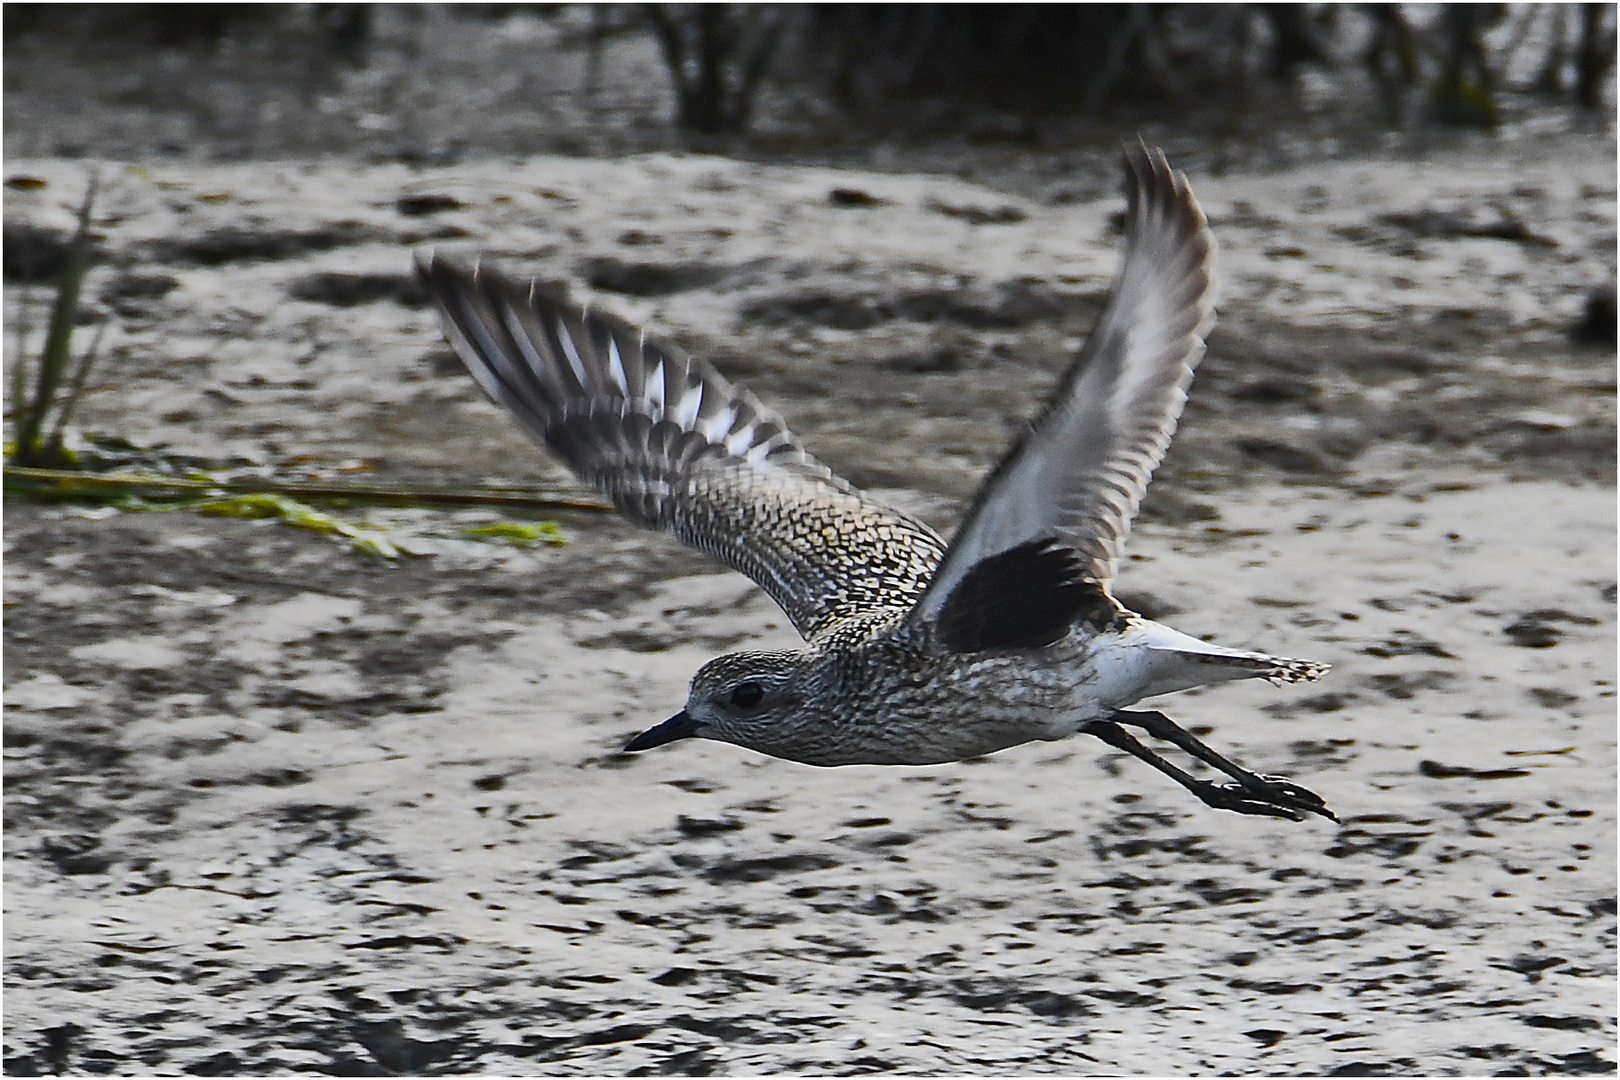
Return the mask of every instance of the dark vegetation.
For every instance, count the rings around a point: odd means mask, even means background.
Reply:
[[[1318,81],[1317,94],[1363,102],[1384,121],[1489,127],[1501,121],[1504,93],[1600,111],[1615,60],[1615,5],[1397,4],[806,4],[712,4],[473,4],[445,6],[452,19],[493,21],[524,13],[565,28],[551,49],[536,49],[534,64],[545,65],[561,52],[584,54],[581,93],[589,99],[599,86],[606,49],[637,36],[655,41],[669,78],[675,125],[695,135],[735,135],[751,129],[765,96],[818,104],[823,125],[927,134],[983,127],[993,113],[989,134],[1013,140],[1038,137],[1043,118],[1249,110],[1259,102],[1300,103],[1307,71]],[[384,43],[402,49],[408,62],[433,52],[432,14],[414,5],[316,4],[7,4],[4,17],[7,42],[48,39],[101,50],[143,50],[191,56],[264,54],[288,69],[305,100],[375,60]]]

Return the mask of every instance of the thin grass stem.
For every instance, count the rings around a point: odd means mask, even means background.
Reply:
[[[58,412],[54,428],[47,445],[49,457],[58,455],[61,449],[67,425],[83,393],[88,374],[98,354],[100,346],[109,323],[104,320],[99,323],[89,348],[82,356],[75,370],[67,396]]]
[[[252,478],[220,480],[122,474],[104,475],[68,470],[10,465],[4,468],[5,487],[13,491],[45,497],[107,499],[130,495],[157,497],[195,497],[212,493],[243,494],[278,494],[306,500],[332,500],[402,506],[486,506],[549,511],[561,509],[590,512],[612,512],[612,503],[586,494],[559,490],[510,488],[461,489],[433,487],[334,484]]]
[[[78,227],[72,239],[53,305],[48,333],[39,364],[33,400],[22,416],[17,436],[15,455],[19,461],[28,464],[42,463],[44,459],[39,441],[40,433],[59,389],[71,356],[71,338],[79,310],[80,291],[85,274],[89,247],[91,216],[99,179],[93,172],[78,214]]]
[[[14,362],[7,401],[6,419],[21,415],[27,407],[26,401],[28,378],[27,347],[32,328],[33,291],[30,285],[25,284],[20,291],[14,348]],[[24,250],[22,257],[25,280],[31,273],[31,251]],[[24,243],[25,248],[32,245]]]

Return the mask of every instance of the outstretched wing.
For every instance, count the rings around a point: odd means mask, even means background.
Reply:
[[[672,533],[757,581],[807,638],[851,615],[913,606],[944,553],[944,543],[928,526],[871,502],[810,455],[777,415],[703,363],[652,341],[618,318],[568,305],[493,269],[436,255],[417,260],[417,270],[437,302],[444,332],[483,389],[574,471],[637,522]]]
[[[1168,447],[1212,321],[1214,245],[1205,218],[1182,175],[1171,170],[1161,152],[1139,145],[1126,153],[1128,203],[1125,254],[1109,300],[1094,330],[1036,423],[987,480],[913,616],[920,621],[937,620],[957,588],[983,560],[1050,538],[1077,553],[1076,577],[1105,586],[1112,580],[1133,518],[1153,472]]]

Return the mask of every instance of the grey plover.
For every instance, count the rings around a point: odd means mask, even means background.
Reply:
[[[636,522],[669,532],[754,579],[782,608],[806,641],[802,649],[722,655],[696,672],[684,710],[633,739],[624,749],[637,752],[694,735],[813,765],[945,763],[1028,743],[1086,733],[1159,769],[1213,808],[1303,820],[1307,813],[1335,818],[1319,796],[1286,779],[1256,774],[1227,760],[1160,712],[1127,709],[1145,697],[1236,679],[1315,680],[1327,665],[1211,645],[1128,611],[1109,591],[1132,518],[1172,435],[1212,321],[1213,239],[1187,183],[1157,151],[1140,145],[1125,153],[1128,204],[1124,258],[1101,318],[1044,410],[982,486],[964,521],[948,544],[925,523],[870,500],[810,455],[777,414],[711,369],[610,315],[569,305],[492,267],[436,255],[418,259],[418,271],[437,302],[444,332],[481,386],[533,435]],[[1222,783],[1194,776],[1138,741],[1127,726],[1168,742],[1231,779]]]

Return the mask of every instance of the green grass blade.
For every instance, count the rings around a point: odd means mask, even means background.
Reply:
[[[92,174],[78,214],[78,227],[72,240],[54,301],[45,345],[40,359],[33,399],[23,413],[16,438],[18,460],[27,463],[44,462],[39,439],[46,417],[52,406],[69,362],[73,328],[79,312],[80,292],[87,267],[92,210],[98,181]]]
[[[380,528],[331,516],[302,500],[309,499],[340,506],[364,503],[411,507],[489,506],[528,511],[539,509],[611,510],[611,504],[582,495],[517,489],[462,489],[394,487],[248,479],[216,480],[203,475],[188,477],[96,473],[7,465],[4,470],[5,491],[37,498],[93,502],[129,511],[185,511],[248,519],[275,519],[293,527],[339,536],[361,552],[392,560],[403,552]],[[503,520],[454,530],[464,535],[502,541],[525,547],[567,543],[556,523]]]
[[[97,327],[95,335],[88,350],[82,355],[73,375],[68,394],[58,413],[54,428],[48,442],[48,454],[60,458],[64,434],[69,421],[83,393],[89,372],[98,354],[108,323],[103,320]]]
[[[217,480],[206,476],[182,477],[135,474],[101,474],[7,464],[3,472],[6,489],[43,497],[101,499],[119,492],[171,498],[184,492],[196,496],[214,494],[283,494],[295,498],[414,507],[452,506],[463,507],[491,506],[517,510],[613,512],[613,504],[588,493],[556,489],[507,488],[461,488],[324,483],[253,478]]]
[[[522,546],[531,546],[538,543],[561,545],[567,542],[557,525],[552,522],[532,522],[502,521],[483,525],[464,528],[460,532],[475,537],[487,537],[504,540]]]

